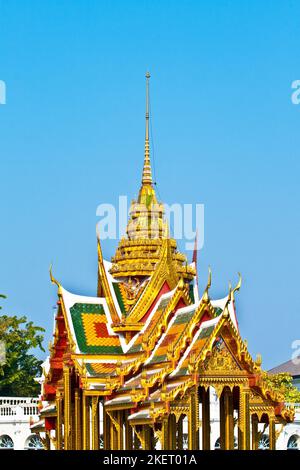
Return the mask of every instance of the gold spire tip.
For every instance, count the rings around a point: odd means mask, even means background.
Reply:
[[[152,173],[150,160],[150,156],[149,133],[149,83],[150,73],[146,71],[146,109],[145,118],[146,122],[145,133],[145,141],[144,162],[142,180],[142,184],[152,184]]]

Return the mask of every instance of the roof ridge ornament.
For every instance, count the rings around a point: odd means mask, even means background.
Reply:
[[[209,301],[209,296],[208,291],[210,288],[211,287],[212,275],[211,267],[209,265],[208,270],[208,279],[207,283],[203,296],[203,300],[207,302]]]
[[[49,267],[49,271],[50,279],[52,283],[57,285],[58,289],[58,293],[60,293],[61,289],[61,285],[54,277],[52,272],[52,268],[53,264],[51,263]]]
[[[260,353],[257,353],[256,357],[255,364],[259,370],[260,368],[261,370],[262,361],[262,357]]]
[[[237,283],[235,287],[234,286],[233,290],[230,283],[230,301],[234,301],[234,293],[240,290],[242,283],[242,277],[240,272],[238,272],[238,274],[239,278]]]
[[[152,173],[150,160],[150,156],[149,133],[149,84],[150,74],[148,71],[145,76],[146,76],[146,108],[145,119],[146,123],[145,130],[145,144],[144,161],[142,179],[142,185],[152,185],[153,181],[152,180]]]
[[[229,316],[230,316],[228,307],[232,299],[233,292],[232,287],[231,281],[229,281],[229,289],[227,298],[222,314],[224,318],[229,318]]]

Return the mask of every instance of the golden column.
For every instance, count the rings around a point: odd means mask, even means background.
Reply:
[[[56,393],[56,410],[57,414],[56,425],[56,450],[62,450],[62,425],[63,405],[63,396],[62,391],[58,389]]]
[[[76,428],[75,409],[75,395],[74,398],[74,403],[71,404],[71,440],[72,450],[76,450]]]
[[[83,391],[82,404],[82,411],[83,421],[82,425],[83,429],[83,450],[90,450],[90,397],[84,392]]]
[[[221,450],[225,450],[225,407],[224,392],[222,392],[220,397],[219,400],[219,406],[220,426],[220,448]]]
[[[123,419],[124,413],[123,415],[123,410],[120,410],[116,412],[117,414],[117,419],[116,417],[117,423],[117,449],[119,450],[123,450]]]
[[[119,427],[118,412],[116,411],[111,411],[110,413],[109,411],[110,421],[110,440],[111,450],[121,450],[120,445],[120,436]]]
[[[142,428],[143,439],[144,445],[144,449],[142,450],[151,450],[152,448],[152,430],[150,426],[146,424],[144,424]]]
[[[111,421],[109,416],[105,408],[104,403],[103,404],[103,430],[104,448],[105,450],[109,450],[111,447],[110,438],[111,432],[110,428],[111,424]]]
[[[99,443],[100,445],[99,438],[99,397],[97,396],[93,396],[92,399],[92,450],[99,450]]]
[[[250,418],[249,401],[249,397],[250,393],[249,389],[240,388],[239,399],[239,414],[238,419],[239,441],[239,450],[250,450]]]
[[[178,450],[182,450],[183,448],[183,423],[184,415],[181,415],[178,420],[177,427],[177,448]]]
[[[168,429],[168,450],[175,450],[176,448],[176,418],[174,414],[170,414],[168,420],[169,418]]]
[[[117,450],[117,431],[114,423],[110,419],[110,445],[111,445],[110,449],[113,450]]]
[[[252,450],[258,450],[259,441],[258,428],[258,418],[256,414],[252,414],[251,418],[252,430]]]
[[[136,431],[136,427],[134,425],[133,430],[133,449],[135,450],[139,450],[140,448],[140,441],[137,435]]]
[[[276,440],[275,423],[275,416],[273,415],[269,415],[269,449],[272,450],[276,450]]]
[[[224,424],[225,436],[224,445],[225,450],[233,450],[234,448],[234,430],[233,407],[233,396],[231,390],[226,388],[223,392],[224,398],[224,402],[225,420]]]
[[[72,441],[71,422],[72,418],[71,413],[71,390],[70,377],[71,369],[68,365],[64,365],[63,368],[64,390],[64,450],[72,450]]]
[[[203,386],[202,388],[202,449],[205,450],[210,450],[210,392],[208,387],[207,391]]]
[[[162,450],[169,450],[168,448],[169,444],[168,429],[168,419],[166,416],[162,421],[162,441],[161,446],[162,444]]]
[[[79,388],[75,389],[75,449],[77,450],[81,450],[82,448],[82,443],[81,424],[81,408],[82,410],[81,403],[81,392]]]
[[[129,422],[128,419],[130,415],[130,411],[129,410],[125,410],[124,412],[125,418],[125,450],[132,450],[133,448],[133,431],[132,427]]]
[[[195,386],[191,389],[189,398],[188,429],[188,446],[189,450],[198,450],[199,446],[199,407],[198,392],[198,388],[199,387]]]

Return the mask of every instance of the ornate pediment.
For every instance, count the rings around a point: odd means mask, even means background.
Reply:
[[[230,375],[233,373],[241,372],[241,369],[237,362],[234,358],[231,353],[226,346],[224,342],[220,343],[213,348],[211,355],[207,357],[201,367],[201,372],[216,375],[214,374]]]
[[[250,405],[264,405],[267,401],[263,399],[263,397],[257,393],[252,390],[251,389],[250,396]]]

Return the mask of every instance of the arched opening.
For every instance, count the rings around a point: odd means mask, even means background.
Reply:
[[[221,442],[219,437],[215,442],[214,447],[215,450],[220,450],[221,448]]]
[[[182,424],[182,450],[187,450],[188,448],[188,418],[185,414],[181,416]]]
[[[43,450],[44,448],[41,438],[36,434],[32,434],[26,439],[24,447],[25,450]]]
[[[300,436],[299,436],[295,434],[295,435],[290,436],[290,437],[287,444],[287,450],[300,450]]]
[[[221,448],[221,442],[219,437],[215,442],[214,446],[214,450],[220,450]],[[237,449],[238,447],[238,441],[236,437],[234,435],[234,449]]]
[[[14,449],[14,443],[11,437],[7,435],[3,435],[1,436],[0,437],[0,449],[3,450],[9,450]]]
[[[258,450],[268,450],[270,445],[269,436],[266,434],[262,434],[261,438],[260,438],[258,446]]]

